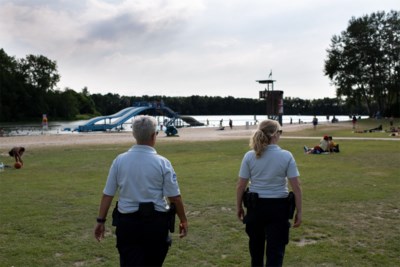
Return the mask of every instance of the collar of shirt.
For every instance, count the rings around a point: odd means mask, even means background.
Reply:
[[[156,148],[150,147],[152,146],[142,145],[134,145],[133,147],[128,150],[130,151],[139,152],[143,152],[156,154],[157,153],[155,149]]]
[[[277,145],[275,144],[271,144],[267,146],[267,150],[278,150],[281,148]]]

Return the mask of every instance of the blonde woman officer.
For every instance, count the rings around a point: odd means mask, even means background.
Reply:
[[[264,266],[264,253],[266,256],[266,266],[282,266],[286,246],[289,240],[289,227],[290,229],[288,206],[288,181],[295,195],[296,211],[293,227],[299,227],[302,221],[302,193],[298,177],[299,173],[293,155],[288,151],[281,149],[278,145],[282,131],[278,122],[273,120],[264,120],[259,125],[257,130],[250,140],[250,146],[252,150],[247,152],[244,156],[239,173],[239,180],[237,184],[237,217],[246,224],[246,232],[249,237],[249,247],[251,258],[251,266]],[[243,195],[249,183],[249,190],[246,198],[250,201],[247,205],[247,212],[246,216],[242,205]]]

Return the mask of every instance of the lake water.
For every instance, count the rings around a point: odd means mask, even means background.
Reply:
[[[81,125],[85,124],[87,120],[75,121],[53,121],[53,123],[49,117],[48,131],[42,131],[41,122],[34,124],[33,123],[25,124],[0,125],[0,128],[8,129],[8,135],[36,135],[45,133],[56,134],[71,134],[74,129]],[[229,127],[229,119],[233,120],[233,126],[238,126],[253,125],[257,119],[258,122],[267,119],[267,115],[228,115],[208,116],[186,115],[195,119],[199,122],[204,123],[205,126],[200,126],[203,127],[218,127],[222,119],[222,126]],[[282,119],[284,125],[288,124],[292,121],[293,124],[304,123],[311,123],[314,117],[315,116],[288,115],[284,115]],[[319,123],[327,123],[328,121],[327,116],[317,116]],[[348,116],[334,116],[340,121],[349,121],[352,119]],[[125,131],[131,131],[130,121],[124,125]],[[157,121],[162,125],[166,117],[156,117]],[[329,116],[329,121],[332,121],[333,116]],[[359,116],[363,119],[369,116]],[[182,125],[187,127],[187,124]],[[208,121],[208,126],[207,125],[207,119]]]
[[[233,120],[233,125],[239,126],[243,126],[248,123],[253,125],[256,120],[259,122],[268,118],[268,115],[231,115],[209,116],[198,116],[194,115],[190,117],[193,117],[198,121],[202,123],[207,124],[207,119],[209,122],[209,126],[215,126],[215,127],[219,126],[221,119],[223,120],[223,126],[229,126],[229,119]],[[314,116],[289,115],[288,115],[283,115],[282,120],[283,124],[288,124],[292,121],[293,124],[304,123],[311,123],[314,117]],[[325,123],[332,120],[333,116],[329,116],[329,119],[327,119],[327,116],[316,116],[319,123]],[[334,116],[340,121],[349,121],[352,119],[348,116]],[[368,118],[368,116],[361,116],[361,118]]]

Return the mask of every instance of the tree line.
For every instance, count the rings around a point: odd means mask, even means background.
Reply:
[[[0,49],[0,80],[1,84],[0,97],[0,122],[29,121],[37,121],[44,113],[53,120],[66,120],[85,119],[96,116],[113,114],[124,108],[131,106],[138,102],[162,102],[180,115],[255,115],[266,114],[266,104],[265,100],[245,98],[201,96],[197,95],[186,97],[171,97],[159,95],[151,96],[146,95],[140,96],[122,96],[113,93],[101,94],[90,94],[87,87],[78,92],[68,87],[63,90],[57,89],[56,85],[60,78],[56,62],[41,55],[28,55],[24,58],[18,59],[7,55],[4,49]],[[343,101],[337,98],[330,98],[307,100],[297,98],[285,97],[284,102],[284,113],[292,115],[300,114],[305,115],[346,115],[352,113],[363,114],[363,106],[349,106]]]
[[[161,95],[123,96],[114,93],[100,94],[91,94],[86,86],[78,92],[71,88],[59,89],[55,87],[60,78],[56,62],[41,55],[28,55],[24,58],[18,59],[7,55],[4,49],[0,49],[0,80],[1,84],[0,97],[0,122],[29,121],[37,121],[44,113],[53,120],[66,120],[85,119],[96,116],[113,114],[124,108],[131,106],[138,102],[162,102],[179,114],[184,115],[255,115],[266,114],[266,101],[258,99],[210,96],[203,96],[195,95],[187,97],[170,97]],[[361,105],[349,105],[344,101],[338,98],[330,98],[307,100],[298,98],[284,97],[284,114],[294,115],[298,114],[307,115],[332,115],[365,114],[365,108]]]
[[[285,97],[283,102],[285,115],[348,115],[353,114],[372,115],[379,111],[384,116],[400,116],[400,16],[398,11],[392,11],[388,13],[379,12],[350,20],[348,28],[339,35],[334,35],[325,61],[325,73],[336,87],[336,98],[327,98],[310,100],[290,97]],[[254,115],[266,114],[266,101],[258,99],[210,96],[169,97],[160,95],[150,96],[122,96],[113,93],[101,94],[90,94],[89,89],[85,87],[78,92],[71,88],[58,89],[57,84],[60,79],[56,61],[49,59],[42,55],[28,55],[24,58],[18,59],[7,54],[4,49],[0,49],[0,122],[25,121],[36,121],[45,113],[54,120],[66,120],[83,119],[100,115],[110,115],[137,102],[145,101],[149,102],[160,101],[181,115]]]

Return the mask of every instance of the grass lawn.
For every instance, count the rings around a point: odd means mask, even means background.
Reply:
[[[284,262],[285,266],[400,266],[400,182],[400,141],[339,140],[341,153],[329,155],[305,155],[302,148],[304,144],[311,146],[316,140],[281,139],[280,145],[294,154],[300,171],[304,198],[304,221],[302,227],[291,230],[291,236]],[[7,169],[0,174],[0,266],[118,266],[118,255],[115,245],[114,229],[111,225],[110,215],[106,224],[107,236],[100,244],[92,237],[100,199],[110,164],[116,155],[128,149],[129,143],[116,146],[106,145],[75,147],[54,147],[28,150],[24,157],[26,164],[21,170]],[[157,151],[171,161],[177,173],[189,220],[189,236],[179,241],[177,234],[173,234],[173,244],[163,266],[249,266],[250,259],[244,227],[235,217],[235,186],[242,156],[248,149],[248,140],[169,143],[157,143]],[[351,128],[328,132],[335,137],[381,137],[376,134],[360,136],[352,133]],[[326,133],[326,127],[315,131],[311,129],[289,135],[308,136],[320,136]],[[359,127],[376,127],[374,121],[361,121]],[[0,157],[0,161],[10,163],[11,158]],[[388,137],[387,133],[381,133],[382,137]]]

